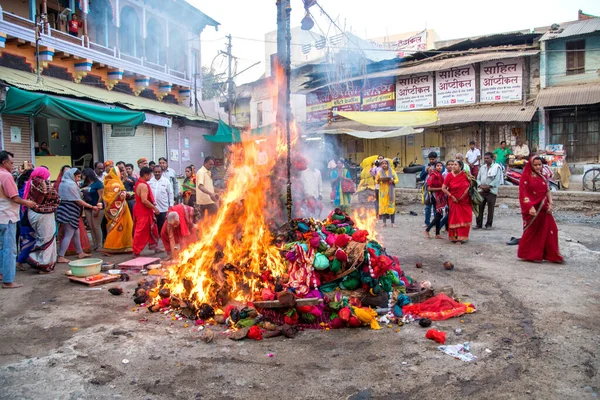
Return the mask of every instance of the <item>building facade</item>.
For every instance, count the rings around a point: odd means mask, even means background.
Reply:
[[[600,18],[587,18],[554,26],[541,38],[541,67],[540,71],[541,91],[537,100],[540,118],[539,133],[540,145],[553,144],[562,144],[570,164],[575,163],[600,163]]]
[[[171,135],[178,137],[183,126],[189,141],[204,140],[202,135],[216,131],[216,118],[194,111],[194,104],[201,96],[200,55],[201,33],[208,26],[218,27],[218,23],[184,1],[132,0],[35,0],[14,2],[0,0],[0,80],[3,85],[3,101],[12,87],[30,92],[48,95],[52,101],[73,101],[80,106],[99,107],[99,112],[67,116],[40,111],[27,115],[13,109],[12,115],[1,111],[3,148],[15,151],[17,163],[30,160],[37,164],[59,161],[36,155],[42,142],[48,142],[51,152],[65,164],[87,167],[95,161],[109,159],[134,163],[139,157],[146,157],[157,161],[159,157],[167,157],[178,165],[192,161],[193,155],[178,146],[178,140],[170,140]],[[144,113],[143,123],[133,129],[116,126],[99,117],[104,109],[109,114],[127,110]],[[183,15],[191,16],[184,25],[180,22]],[[175,168],[178,173],[183,174],[183,167]]]

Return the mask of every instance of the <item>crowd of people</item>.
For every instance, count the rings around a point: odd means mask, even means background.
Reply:
[[[26,264],[42,273],[51,273],[57,263],[70,263],[70,256],[89,258],[94,250],[108,256],[119,253],[132,253],[137,258],[146,247],[157,253],[165,251],[172,257],[196,238],[196,222],[218,212],[220,198],[213,181],[214,157],[207,156],[197,173],[194,165],[187,166],[180,194],[176,174],[164,157],[157,164],[144,158],[137,160],[137,168],[123,162],[98,162],[82,171],[67,165],[63,167],[54,183],[50,181],[50,171],[44,165],[24,170],[14,179],[13,156],[10,152],[0,151],[0,256],[3,288],[15,288],[23,286],[14,282],[16,268],[25,269]],[[511,152],[504,141],[494,152],[486,152],[483,156],[472,141],[469,151],[443,163],[434,151],[429,154],[429,163],[421,170],[421,179],[426,182],[424,233],[428,239],[435,227],[435,238],[441,239],[441,229],[447,229],[449,241],[460,244],[468,241],[474,213],[476,217],[474,229],[492,229],[498,188],[503,182],[503,172]],[[520,241],[518,257],[524,260],[561,262],[556,224],[552,215],[553,204],[547,180],[542,173],[542,158],[533,156],[525,166],[519,188],[519,195],[523,219],[523,236]],[[375,182],[377,215],[387,227],[387,219],[395,227],[396,202],[394,189],[399,179],[389,160],[381,155],[370,172]],[[337,207],[348,208],[356,187],[342,159],[330,163],[331,202]],[[299,176],[307,209],[318,218],[322,211],[322,178],[319,169],[308,163]],[[530,155],[528,147],[520,141],[514,151],[514,158],[526,159]],[[91,233],[91,243],[87,233],[88,227]]]
[[[81,259],[89,257],[94,250],[107,255],[130,252],[137,258],[146,247],[157,253],[166,252],[171,257],[177,257],[178,251],[196,239],[196,222],[207,215],[216,213],[219,196],[215,193],[211,175],[215,157],[206,156],[203,167],[196,173],[194,165],[188,166],[180,195],[175,171],[169,167],[166,158],[160,158],[158,164],[142,158],[137,161],[137,171],[132,164],[110,161],[94,163],[94,168],[80,169],[65,165],[54,182],[50,181],[51,172],[45,165],[22,170],[15,180],[13,153],[0,151],[0,238],[2,245],[0,253],[2,288],[17,288],[23,285],[14,282],[16,269],[25,270],[27,265],[43,274],[53,272],[57,263],[69,263],[71,255]],[[91,241],[87,232],[89,228]]]
[[[518,258],[525,260],[539,262],[544,260],[560,263],[564,261],[559,251],[557,229],[552,213],[553,203],[548,181],[542,172],[543,159],[535,155],[530,157],[530,149],[520,139],[512,152],[503,140],[495,151],[482,154],[473,140],[469,144],[469,149],[465,156],[459,153],[445,163],[439,160],[436,151],[428,154],[429,163],[422,168],[420,178],[424,183],[423,201],[425,205],[424,210],[424,235],[431,240],[431,231],[435,229],[435,239],[442,239],[441,230],[446,229],[450,241],[457,244],[463,244],[468,241],[475,213],[475,224],[472,229],[484,229],[489,230],[493,228],[494,212],[499,188],[504,182],[504,174],[510,155],[519,160],[527,160],[519,186],[519,196],[523,221],[523,235],[519,242]],[[388,217],[395,228],[395,206],[394,187],[399,180],[394,170],[390,168],[390,161],[380,154],[370,172],[375,182],[375,208],[378,218],[382,220],[385,228]],[[332,178],[349,175],[338,162],[338,169],[332,173]],[[334,204],[343,204],[350,200],[336,195]],[[338,184],[340,192],[343,188]]]

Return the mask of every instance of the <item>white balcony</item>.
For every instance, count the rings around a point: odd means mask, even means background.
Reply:
[[[103,64],[110,67],[122,69],[143,76],[185,87],[192,87],[192,82],[186,71],[179,71],[172,69],[165,65],[154,64],[142,58],[136,57],[120,52],[118,48],[109,48],[90,41],[85,37],[75,37],[65,33],[46,26],[40,37],[40,45],[53,48],[55,52],[63,52],[84,59],[89,59],[96,63]],[[4,11],[0,15],[0,32],[5,33],[8,39],[15,38],[30,42],[35,44],[35,34],[36,24],[30,20]]]

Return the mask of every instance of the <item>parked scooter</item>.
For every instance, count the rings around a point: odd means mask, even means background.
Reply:
[[[523,171],[522,168],[511,167],[510,169],[506,169],[504,178],[506,184],[510,184],[518,186],[520,182]],[[546,163],[542,167],[542,175],[548,180],[549,186],[551,191],[558,191],[560,187],[558,182],[553,179],[553,173]]]

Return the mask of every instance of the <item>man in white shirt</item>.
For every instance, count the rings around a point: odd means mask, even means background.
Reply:
[[[159,160],[159,164],[162,170],[162,176],[168,179],[171,183],[172,187],[172,191],[176,200],[179,195],[179,191],[176,171],[171,168],[169,168],[168,163],[166,158],[162,157]]]
[[[301,173],[301,178],[309,209],[311,212],[315,212],[317,217],[319,217],[322,210],[322,205],[320,201],[322,198],[322,176],[321,171],[314,166],[314,162],[311,160],[308,168]]]
[[[523,140],[519,138],[517,141],[517,146],[514,147],[513,152],[513,153],[517,159],[528,159],[530,152],[528,145],[523,143]]]
[[[475,141],[470,141],[469,145],[470,149],[466,154],[466,160],[470,167],[471,173],[474,177],[477,177],[480,165],[481,155],[480,150],[475,147]]]
[[[213,156],[207,156],[202,167],[198,171],[196,175],[196,194],[195,217],[196,221],[204,217],[205,211],[210,215],[215,215],[218,211],[218,207],[217,203],[219,199],[218,195],[216,195],[212,178],[212,170],[215,164]]]
[[[493,221],[494,211],[497,195],[499,187],[502,183],[503,177],[503,170],[501,166],[494,161],[494,154],[490,152],[486,152],[484,156],[484,164],[480,169],[477,178],[478,187],[482,197],[483,197],[483,201],[479,206],[479,214],[476,218],[476,225],[475,229],[481,229],[483,224],[483,216],[486,204],[487,204],[488,212],[485,227],[487,229],[491,229]]]
[[[174,197],[171,183],[167,178],[162,175],[162,168],[158,165],[154,165],[153,172],[154,178],[149,180],[148,182],[153,194],[159,213],[156,217],[157,220],[158,232],[162,232],[162,227],[165,222],[168,209],[174,205]]]

